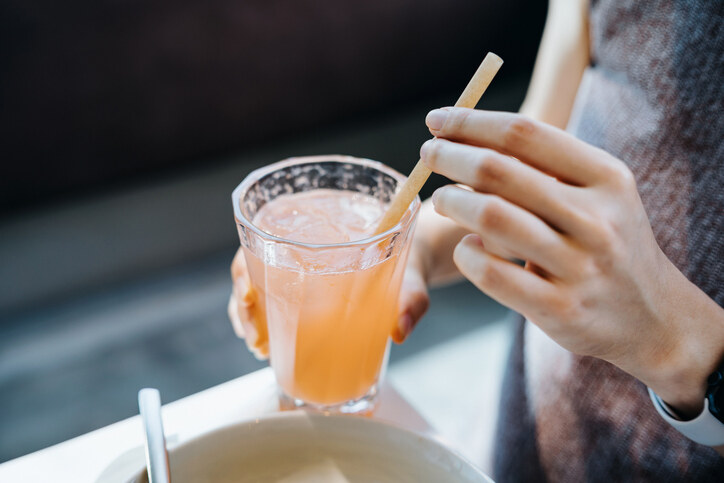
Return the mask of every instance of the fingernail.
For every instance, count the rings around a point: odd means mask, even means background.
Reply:
[[[484,247],[482,240],[479,235],[475,234],[468,234],[462,238],[461,242],[470,246],[483,247]]]
[[[412,318],[408,313],[404,313],[400,318],[399,323],[403,337],[403,342],[407,337],[412,329],[413,322]]]
[[[431,130],[438,131],[443,127],[448,116],[448,112],[444,110],[440,109],[436,109],[430,112],[429,112],[426,118],[426,124]]]
[[[397,337],[395,342],[400,343],[404,342],[407,337],[412,329],[413,322],[411,317],[408,313],[403,313],[400,317],[398,321],[398,326],[396,332]]]
[[[424,160],[426,157],[431,147],[432,142],[433,144],[434,138],[427,141],[421,146],[420,153],[420,158]]]

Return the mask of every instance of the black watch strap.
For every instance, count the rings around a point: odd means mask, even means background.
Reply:
[[[708,408],[712,415],[724,424],[724,362],[723,362],[716,371],[709,376],[707,383],[706,399],[708,400]]]
[[[704,407],[701,413],[691,420],[681,420],[674,410],[649,388],[648,391],[655,408],[662,418],[669,424],[685,436],[698,443],[711,446],[719,446],[724,445],[724,363],[707,379],[707,387],[704,400]]]

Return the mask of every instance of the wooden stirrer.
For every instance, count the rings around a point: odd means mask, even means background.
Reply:
[[[387,211],[375,231],[375,235],[388,230],[398,223],[407,209],[419,192],[429,177],[431,172],[423,162],[419,160],[406,181],[393,199]],[[500,57],[490,51],[484,59],[455,104],[455,107],[475,108],[481,97],[504,62]]]

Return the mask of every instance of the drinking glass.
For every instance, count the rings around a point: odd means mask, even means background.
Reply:
[[[280,389],[280,401],[283,408],[306,407],[329,412],[362,413],[373,411],[380,378],[386,364],[390,334],[398,318],[398,298],[420,201],[417,197],[398,224],[386,232],[362,240],[332,244],[302,243],[270,235],[251,223],[257,212],[267,203],[282,195],[321,189],[343,190],[365,194],[388,204],[406,177],[377,161],[336,155],[291,158],[254,171],[232,192],[235,219],[247,267],[253,318],[260,336],[268,335],[270,362]]]

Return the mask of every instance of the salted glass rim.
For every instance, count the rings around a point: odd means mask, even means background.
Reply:
[[[232,191],[232,201],[236,222],[244,225],[261,238],[279,243],[288,244],[306,248],[318,249],[323,248],[342,248],[369,245],[383,240],[396,232],[401,232],[407,224],[411,223],[421,204],[419,196],[415,197],[410,207],[408,207],[400,221],[391,228],[377,235],[358,240],[340,243],[317,244],[296,241],[272,235],[260,229],[242,213],[240,205],[242,193],[246,192],[252,184],[271,172],[290,166],[301,164],[311,164],[317,162],[334,162],[361,165],[376,169],[396,179],[399,187],[407,178],[399,172],[380,162],[369,159],[343,155],[321,155],[319,156],[304,156],[288,158],[256,169],[249,173],[239,185]],[[410,211],[409,219],[405,216]]]

